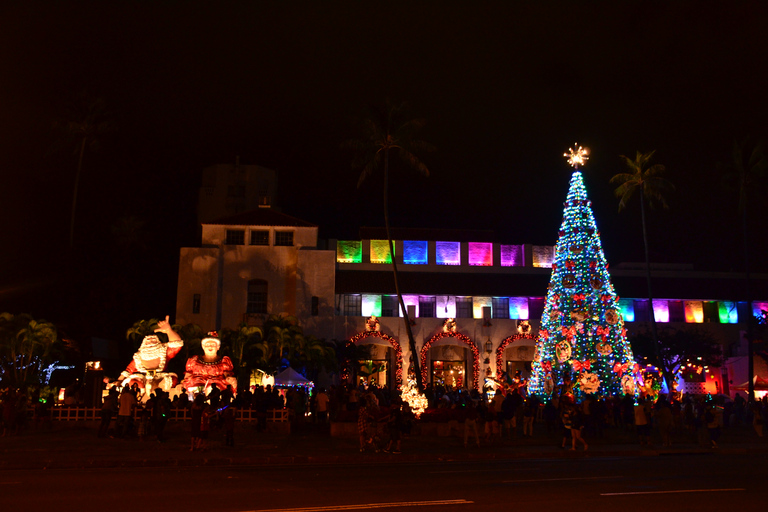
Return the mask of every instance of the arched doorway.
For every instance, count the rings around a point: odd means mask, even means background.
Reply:
[[[464,344],[468,346],[472,353],[472,389],[478,389],[479,375],[479,352],[474,342],[468,337],[460,333],[452,332],[440,332],[426,342],[420,352],[420,356],[422,379],[424,383],[430,382],[429,377],[429,369],[427,365],[427,357],[430,349],[434,343],[445,338],[455,338]]]
[[[348,340],[347,345],[359,345],[367,338],[378,338],[385,343],[379,343],[371,342],[371,344],[391,348],[393,352],[392,356],[385,359],[378,359],[370,361],[378,361],[388,363],[386,368],[388,378],[388,382],[392,382],[395,388],[400,389],[402,382],[402,349],[398,342],[393,338],[379,331],[364,331],[353,336]],[[354,362],[359,365],[359,360]]]
[[[533,360],[536,342],[536,337],[530,334],[518,334],[508,337],[503,340],[496,351],[496,371],[497,379],[501,379],[505,372],[514,375],[517,370],[520,370],[522,377],[527,380],[530,376],[531,364]],[[514,349],[513,353],[509,354],[505,359],[505,352],[508,349]]]

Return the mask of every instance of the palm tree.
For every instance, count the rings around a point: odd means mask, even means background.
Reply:
[[[390,151],[394,151],[401,160],[425,176],[429,176],[428,168],[413,151],[431,151],[435,148],[425,142],[414,138],[414,134],[426,125],[424,119],[409,119],[405,114],[405,103],[395,104],[387,102],[383,110],[374,111],[362,123],[362,135],[360,139],[345,142],[342,146],[357,152],[357,157],[353,162],[353,168],[363,168],[358,181],[358,187],[379,168],[383,166],[383,212],[396,292],[404,320],[419,391],[424,389],[419,368],[419,359],[411,327],[411,322],[400,290],[398,272],[390,227],[388,202],[389,182],[389,167]]]
[[[661,175],[666,171],[664,164],[656,164],[650,165],[650,161],[654,154],[655,150],[644,153],[637,151],[634,160],[622,155],[620,156],[628,171],[614,175],[609,182],[618,185],[614,192],[619,199],[619,211],[624,209],[635,192],[639,190],[643,239],[651,325],[651,330],[656,348],[657,361],[669,388],[672,377],[661,361],[658,335],[653,306],[653,298],[651,282],[651,272],[649,254],[649,248],[646,224],[645,202],[652,208],[659,204],[664,208],[668,208],[665,195],[675,190],[675,186]]]
[[[768,159],[765,154],[762,143],[757,143],[749,150],[747,141],[741,143],[734,141],[730,171],[724,177],[727,182],[736,184],[738,191],[738,211],[741,216],[745,273],[746,296],[749,305],[752,303],[750,278],[749,231],[748,227],[750,191],[754,192],[762,184],[768,165]],[[753,327],[755,320],[750,316],[747,321],[748,365],[748,396],[750,400],[754,400],[754,364]]]
[[[258,327],[241,324],[237,330],[233,330],[225,329],[222,335],[222,340],[229,345],[231,358],[236,369],[236,377],[240,380],[250,376],[250,370],[257,366],[262,357],[267,351],[266,345],[263,341],[263,331]]]
[[[82,173],[84,157],[87,149],[96,150],[98,146],[100,136],[114,129],[112,123],[108,120],[109,116],[106,110],[106,101],[102,98],[90,98],[84,94],[77,112],[68,113],[69,120],[55,123],[71,139],[75,146],[74,154],[78,157],[74,183],[70,224],[70,251],[74,246],[74,229],[80,177]]]
[[[9,313],[1,313],[0,318],[0,361],[5,378],[10,382],[20,385],[29,384],[47,361],[52,348],[57,341],[57,329],[54,325],[44,320],[35,320],[32,316],[25,314],[14,315]]]

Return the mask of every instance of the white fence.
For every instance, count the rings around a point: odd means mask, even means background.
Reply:
[[[52,420],[67,421],[80,421],[99,420],[101,416],[101,407],[86,407],[56,406],[50,409]],[[267,411],[267,421],[276,422],[287,422],[289,418],[289,409],[271,409]],[[249,409],[237,409],[235,415],[236,421],[254,422],[258,420],[258,415],[257,411]],[[189,420],[191,415],[189,408],[171,408],[169,419],[182,421]],[[136,410],[134,410],[134,418],[136,415]]]

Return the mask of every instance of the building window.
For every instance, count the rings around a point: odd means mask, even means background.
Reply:
[[[362,316],[362,295],[354,295],[348,294],[344,295],[343,304],[343,316]]]
[[[436,317],[436,297],[432,296],[426,297],[421,296],[423,297],[419,297],[419,317],[424,318],[432,318]]]
[[[265,280],[256,279],[248,281],[247,302],[246,314],[267,314],[268,296],[268,285]]]
[[[456,318],[473,318],[473,301],[472,297],[456,297]]]
[[[192,306],[192,314],[199,314],[200,312],[201,300],[201,295],[199,294],[195,294],[193,295]]]
[[[492,318],[497,319],[509,319],[509,298],[492,298]]]
[[[275,246],[294,246],[294,233],[291,231],[275,231]]]
[[[319,297],[315,296],[311,296],[311,315],[314,316],[318,316],[319,314]]]
[[[245,230],[229,230],[229,228],[226,232],[226,239],[225,244],[230,245],[245,245]]]
[[[383,317],[399,317],[399,304],[398,299],[396,295],[383,295],[381,302],[381,312]]]
[[[250,245],[259,246],[269,246],[269,231],[263,230],[252,230],[251,233]]]

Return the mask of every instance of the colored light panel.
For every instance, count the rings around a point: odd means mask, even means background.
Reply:
[[[502,267],[519,266],[524,266],[524,253],[522,245],[500,245],[500,263]]]
[[[403,301],[405,305],[406,309],[410,306],[414,306],[415,310],[415,316],[418,317],[419,313],[419,301],[420,295],[403,295]],[[402,311],[401,314],[402,317]]]
[[[363,317],[369,317],[372,315],[379,317],[381,317],[382,308],[381,307],[381,295],[377,295],[363,294],[362,299],[361,312]]]
[[[470,266],[493,266],[493,243],[468,242],[468,257]]]
[[[525,320],[529,319],[529,312],[528,301],[527,297],[509,297],[509,303],[510,319],[520,319]]]
[[[634,299],[619,299],[618,304],[620,310],[625,322],[635,322]]]
[[[473,317],[479,319],[483,319],[483,307],[492,307],[492,297],[473,297]]]
[[[703,323],[704,316],[703,305],[703,301],[685,301],[684,305],[686,322],[689,323]]]
[[[753,302],[752,304],[753,316],[757,317],[758,318],[762,318],[762,312],[764,311],[768,311],[768,302]]]
[[[667,323],[669,322],[669,306],[667,300],[654,299],[653,302],[654,317],[656,322]]]
[[[554,260],[554,246],[532,246],[532,252],[533,266],[541,268],[551,268]]]
[[[718,309],[719,319],[720,323],[728,323],[733,324],[738,323],[738,318],[737,307],[735,302],[718,302]]]
[[[390,248],[388,240],[370,240],[370,259],[371,263],[382,263],[391,264]]]
[[[451,296],[437,296],[436,301],[436,316],[439,318],[456,318],[456,310],[455,297]]]
[[[460,242],[446,242],[436,241],[436,263],[439,265],[461,265]]]
[[[405,240],[403,243],[403,259],[405,264],[428,264],[428,241],[415,241]]]
[[[337,263],[362,263],[362,241],[337,241]]]

